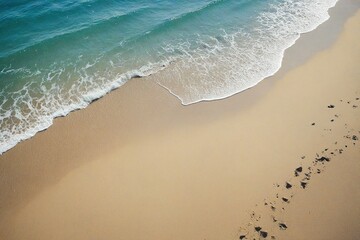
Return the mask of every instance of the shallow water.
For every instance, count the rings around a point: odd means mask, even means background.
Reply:
[[[133,77],[158,74],[157,83],[166,88],[186,105],[204,100],[212,100],[227,97],[253,86],[265,78],[273,74],[280,68],[284,51],[298,39],[301,33],[311,31],[328,18],[328,9],[335,5],[336,0],[261,0],[187,1],[161,0],[113,1],[85,0],[81,1],[19,0],[12,1],[0,0],[0,153],[4,152],[23,140],[50,126],[55,117],[66,115],[73,110],[86,107],[90,102],[121,86]]]

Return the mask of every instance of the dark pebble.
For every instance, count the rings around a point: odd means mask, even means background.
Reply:
[[[329,105],[328,108],[334,108],[336,106],[332,105]]]
[[[328,162],[331,160],[328,158],[323,156],[319,158],[316,158],[316,160],[320,162],[324,162],[324,161]]]
[[[292,186],[293,185],[288,182],[286,182],[285,187],[288,189],[290,189]]]
[[[308,183],[306,182],[301,181],[300,184],[303,189],[305,189]]]
[[[255,231],[259,232],[262,228],[258,226],[256,228],[255,226]]]
[[[286,230],[288,228],[286,224],[282,223],[279,223],[279,226],[281,230]]]
[[[268,234],[266,231],[260,231],[260,236],[264,238],[267,238]]]

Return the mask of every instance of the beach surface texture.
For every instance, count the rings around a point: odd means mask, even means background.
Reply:
[[[280,71],[247,90],[223,99],[212,101],[203,101],[185,106],[161,84],[168,75],[165,73],[133,78],[120,87],[81,110],[72,112],[65,117],[55,119],[52,126],[0,155],[0,240],[88,240],[92,239],[159,240],[277,239],[292,240],[353,240],[359,238],[360,222],[360,43],[360,14],[358,1],[343,0],[330,10],[330,19],[315,30],[302,35],[293,46],[286,51]]]

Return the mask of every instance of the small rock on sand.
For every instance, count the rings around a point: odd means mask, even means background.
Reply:
[[[305,189],[308,183],[306,182],[301,181],[300,184],[303,189]]]
[[[282,230],[286,230],[288,228],[286,224],[282,223],[279,223],[279,228]]]
[[[267,238],[268,234],[266,231],[261,231],[259,232],[261,237],[263,238]]]
[[[299,167],[295,169],[295,176],[299,176],[299,173],[303,172],[302,171],[302,167]]]
[[[334,108],[335,106],[331,104],[332,105],[328,105],[328,108]]]
[[[316,160],[320,162],[324,162],[324,161],[328,162],[331,160],[328,158],[323,156],[319,158],[316,158]]]

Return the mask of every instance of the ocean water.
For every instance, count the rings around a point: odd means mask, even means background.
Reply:
[[[49,127],[55,117],[63,116],[74,110],[84,108],[94,100],[123,85],[132,78],[154,74],[157,83],[167,89],[185,105],[205,100],[213,100],[227,97],[251,87],[276,72],[280,68],[284,52],[289,47],[299,38],[301,33],[311,31],[329,18],[328,10],[336,4],[336,0],[199,0],[131,0],[80,0],[76,1],[64,0],[0,0],[0,154],[6,151],[22,141]]]

